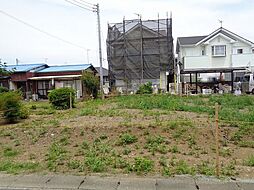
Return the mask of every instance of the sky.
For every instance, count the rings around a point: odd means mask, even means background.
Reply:
[[[21,63],[31,63],[46,62],[50,65],[72,64],[79,63],[91,63],[95,66],[99,66],[97,17],[96,13],[82,9],[69,3],[64,0],[0,0],[0,59],[8,64],[14,64],[17,57]],[[136,13],[141,14],[143,19],[157,19],[158,13],[162,19],[172,11],[173,25],[173,38],[196,35],[208,35],[221,26],[218,19],[223,20],[223,27],[251,41],[254,41],[254,27],[253,23],[254,13],[254,0],[85,0],[93,4],[99,3],[101,11],[102,45],[103,66],[107,68],[106,40],[107,34],[107,23],[113,23],[122,22],[123,18],[128,19],[137,19]],[[44,34],[5,15],[3,12],[15,17],[43,31],[69,42],[67,43]]]

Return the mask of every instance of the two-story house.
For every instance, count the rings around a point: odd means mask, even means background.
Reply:
[[[254,43],[226,29],[222,27],[209,34],[205,36],[178,37],[177,42],[176,52],[178,55],[178,62],[180,65],[181,74],[185,74],[185,77],[181,77],[182,81],[180,82],[197,82],[198,78],[197,77],[201,73],[216,73],[225,74],[225,77],[230,79],[231,85],[233,87],[233,81],[235,76],[241,71],[249,70],[254,69]],[[189,81],[186,76],[186,74],[190,74]],[[192,74],[196,75],[193,80]]]

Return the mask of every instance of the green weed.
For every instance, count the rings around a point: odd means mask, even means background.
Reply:
[[[137,140],[138,140],[136,136],[128,133],[125,133],[121,135],[119,140],[119,144],[121,145],[125,145],[130,144],[137,142]]]
[[[245,165],[249,166],[254,167],[254,155],[252,155],[248,157],[244,162]]]

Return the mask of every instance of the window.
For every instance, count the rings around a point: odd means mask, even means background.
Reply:
[[[252,49],[252,53],[254,53],[254,49]]]
[[[243,53],[243,49],[237,49],[237,54],[242,54]]]
[[[215,56],[226,56],[226,46],[224,45],[215,45],[217,46],[212,46],[212,55]]]
[[[72,88],[73,86],[73,81],[63,81],[63,87],[65,87]]]
[[[202,56],[206,55],[205,54],[205,50],[202,50],[201,53]]]

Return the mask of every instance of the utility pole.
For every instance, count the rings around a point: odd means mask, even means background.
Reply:
[[[102,99],[104,99],[103,86],[103,75],[102,60],[102,56],[101,39],[101,32],[100,17],[100,13],[99,4],[94,4],[87,2],[83,0],[81,2],[74,0],[74,2],[68,0],[64,0],[67,2],[80,8],[84,9],[88,11],[95,12],[97,13],[98,31],[99,47],[99,51],[100,69],[100,88],[102,96]],[[88,51],[87,52],[88,54]]]
[[[103,75],[102,60],[102,56],[101,41],[101,35],[100,20],[100,13],[99,4],[96,4],[97,21],[98,23],[98,30],[99,46],[99,52],[100,68],[100,87],[101,91],[102,99],[104,99],[103,84]]]
[[[89,53],[90,49],[85,50],[87,51],[87,64],[90,64],[89,55]]]

